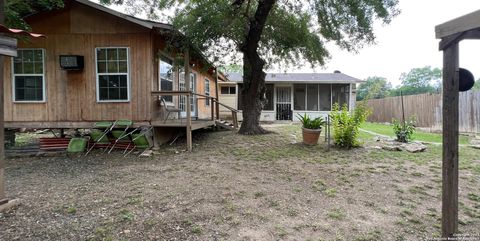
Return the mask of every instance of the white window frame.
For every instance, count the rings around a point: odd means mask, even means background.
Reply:
[[[46,88],[45,67],[45,60],[46,58],[45,53],[46,53],[45,49],[41,48],[20,48],[17,50],[41,50],[42,52],[42,74],[15,74],[14,67],[14,57],[11,58],[11,62],[12,84],[12,101],[15,103],[46,103],[47,99],[46,92]],[[15,91],[16,88],[15,83],[15,77],[17,76],[42,76],[42,94],[43,99],[41,100],[16,100]]]
[[[131,100],[131,91],[130,70],[131,66],[130,59],[130,48],[128,47],[123,46],[120,46],[116,47],[96,47],[94,51],[95,58],[95,62],[96,84],[96,101],[99,103],[123,103],[130,102]],[[100,49],[121,49],[124,48],[127,50],[127,73],[98,73],[98,60],[97,51]],[[124,74],[128,75],[127,76],[127,99],[125,100],[100,100],[100,96],[99,77],[101,75],[122,75]]]
[[[205,95],[210,97],[210,80],[207,78],[205,78],[205,92],[204,90]],[[210,106],[210,98],[206,98],[205,106]]]

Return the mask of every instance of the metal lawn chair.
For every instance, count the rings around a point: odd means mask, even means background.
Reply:
[[[117,120],[112,128],[112,132],[111,130],[112,135],[115,139],[108,153],[112,153],[111,152],[119,142],[123,141],[126,142],[130,142],[129,138],[130,136],[128,131],[131,127],[133,125],[133,121],[129,120]],[[119,129],[113,129],[115,128],[121,128]]]
[[[107,135],[111,132],[116,122],[101,121],[103,122],[97,122],[93,125],[95,129],[91,132],[90,136],[93,143],[88,149],[86,154],[84,155],[88,155],[94,147],[99,145],[104,146],[105,146],[107,149],[110,144],[110,142]]]
[[[147,149],[151,147],[150,143],[147,138],[146,135],[152,131],[153,127],[149,126],[149,127],[144,126],[136,129],[130,133],[132,139],[132,143],[130,143],[134,146],[128,151],[129,147],[130,149],[130,144],[127,146],[124,152],[124,158],[136,149]],[[140,132],[135,132],[140,129]]]
[[[183,111],[179,109],[168,105],[163,97],[161,97],[160,100],[161,100],[161,104],[166,112],[167,113],[164,118],[164,124],[167,121],[170,114],[171,113],[178,113],[178,117],[180,120],[180,113]]]

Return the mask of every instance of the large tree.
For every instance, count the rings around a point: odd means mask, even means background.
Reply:
[[[101,0],[102,3],[124,4],[135,13],[145,10],[149,17],[154,18],[158,15],[156,10],[167,10],[174,11],[172,22],[177,29],[211,58],[230,54],[233,50],[242,53],[243,67],[243,87],[241,91],[241,95],[243,106],[243,122],[239,134],[259,134],[266,132],[260,125],[260,115],[265,102],[265,68],[274,64],[302,66],[306,60],[313,66],[323,65],[330,56],[324,43],[333,42],[343,49],[354,52],[365,45],[374,43],[375,37],[373,30],[374,21],[378,19],[383,23],[389,23],[393,17],[400,12],[397,8],[398,0],[244,0],[145,0],[141,1],[125,0]]]
[[[382,77],[375,76],[371,77],[368,77],[365,81],[364,83],[360,84],[357,90],[357,93],[356,100],[359,101],[366,99],[374,99],[383,98],[389,95],[389,93],[391,89],[392,88],[391,83],[387,82],[386,78]]]

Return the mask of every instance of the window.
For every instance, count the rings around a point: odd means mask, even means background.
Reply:
[[[44,49],[20,49],[16,52],[18,56],[13,58],[13,87],[14,91],[12,100],[22,102],[22,101],[29,102],[45,102],[45,86],[44,63]]]
[[[225,86],[221,87],[221,94],[236,94],[236,87],[234,86]]]
[[[210,96],[210,83],[209,79],[205,79],[205,94],[206,96]],[[210,106],[210,98],[206,98],[205,106]]]
[[[163,91],[173,91],[173,81],[174,71],[173,66],[170,60],[162,58],[160,61],[160,87],[159,89]],[[163,99],[167,102],[173,102],[173,97],[171,96],[164,96]]]
[[[273,111],[274,109],[274,85],[272,84],[266,84],[266,91],[265,95],[266,99],[266,105],[264,106],[264,110],[268,110]]]
[[[129,91],[129,57],[128,48],[123,47],[123,48],[96,48],[97,76],[97,101],[104,102],[122,102],[130,100]]]
[[[305,110],[306,98],[306,88],[305,90],[306,85],[304,84],[294,84],[294,110]]]

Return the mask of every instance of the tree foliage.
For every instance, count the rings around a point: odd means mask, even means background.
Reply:
[[[357,90],[357,93],[356,100],[359,101],[366,99],[374,99],[383,98],[389,95],[392,88],[391,83],[387,82],[387,79],[383,77],[379,77],[376,76],[372,77],[368,77],[364,83],[360,84]]]
[[[24,17],[38,12],[60,8],[64,6],[63,0],[6,0],[5,11],[6,20],[5,21],[6,26],[12,28],[16,28],[20,29],[29,30],[30,28],[23,19]]]
[[[405,95],[412,95],[426,93],[436,93],[440,91],[441,85],[442,73],[441,69],[437,68],[433,68],[430,66],[426,66],[422,68],[415,68],[411,69],[408,73],[402,73],[400,79],[402,82],[401,86],[391,91],[391,96],[399,96],[401,91]]]
[[[132,12],[145,11],[151,19],[160,16],[157,10],[170,10],[175,12],[171,21],[177,30],[184,34],[189,41],[200,48],[211,60],[217,60],[216,56],[231,56],[233,52],[243,54],[242,61],[244,78],[241,96],[244,106],[242,126],[239,133],[248,134],[257,134],[263,132],[259,122],[261,111],[265,102],[265,76],[264,69],[274,64],[302,66],[305,61],[313,66],[324,65],[330,56],[325,44],[329,42],[334,42],[343,49],[354,52],[365,45],[373,44],[376,39],[372,28],[376,19],[387,25],[399,12],[397,8],[398,0],[307,0],[303,1],[293,0],[145,0],[141,1],[127,0],[100,0],[103,4],[125,4]]]
[[[480,79],[477,79],[475,82],[474,86],[473,86],[472,90],[480,90]]]

